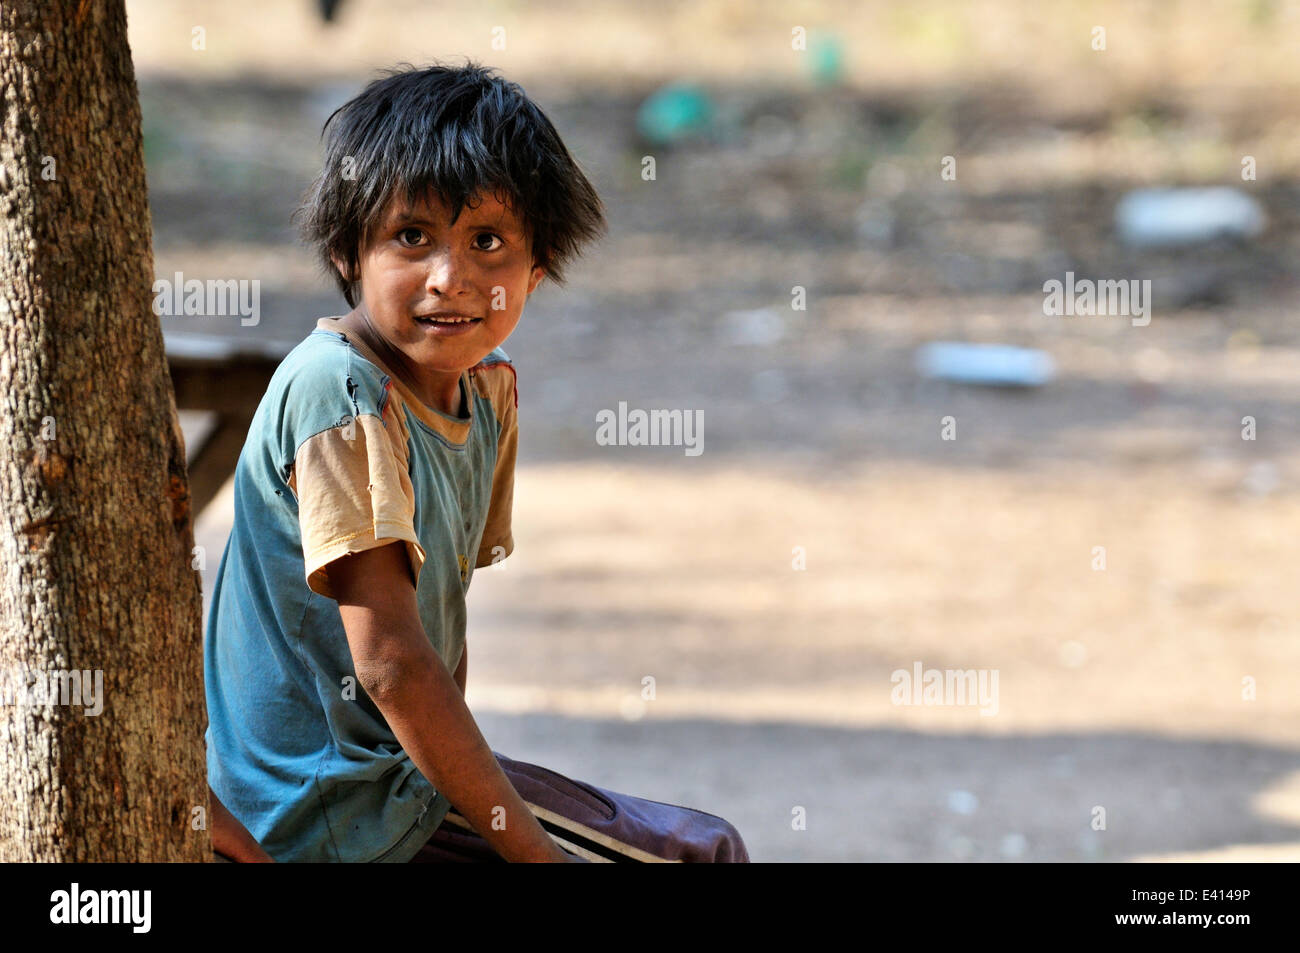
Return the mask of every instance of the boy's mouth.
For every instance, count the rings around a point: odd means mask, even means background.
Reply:
[[[481,322],[482,318],[475,318],[470,316],[451,313],[438,313],[430,315],[414,315],[414,320],[434,333],[443,334],[452,334],[465,332]]]

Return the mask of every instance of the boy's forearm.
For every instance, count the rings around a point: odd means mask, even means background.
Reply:
[[[266,853],[239,820],[233,816],[209,786],[209,802],[212,824],[211,837],[214,852],[238,862],[273,862],[273,858]]]
[[[382,671],[370,671],[361,680],[398,740],[421,773],[442,793],[499,855],[511,862],[566,861],[567,856],[542,828],[508,780],[466,706],[460,688],[430,646],[426,652],[406,661],[389,660]]]

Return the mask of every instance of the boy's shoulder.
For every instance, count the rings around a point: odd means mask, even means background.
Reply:
[[[512,365],[512,361],[502,347],[499,346],[494,349],[480,361],[476,368],[482,368],[495,366],[501,364]]]
[[[373,414],[383,419],[390,392],[390,382],[386,374],[351,347],[343,335],[324,326],[325,319],[321,319],[316,328],[287,354],[271,377],[259,412],[264,426],[269,426],[285,455],[291,459],[303,441],[325,430],[342,425],[364,414]]]
[[[471,377],[478,392],[492,403],[496,411],[498,419],[503,419],[508,410],[518,407],[517,378],[514,364],[503,349],[499,345],[470,370]]]
[[[391,390],[391,378],[388,370],[371,358],[369,352],[359,347],[336,323],[336,318],[320,318],[313,330],[286,358],[276,373],[284,372],[281,386],[295,392],[297,397],[313,400],[318,393],[328,400],[342,394],[358,413],[373,412],[381,415]]]

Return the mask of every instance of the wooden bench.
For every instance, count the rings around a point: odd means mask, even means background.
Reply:
[[[255,411],[265,393],[271,377],[282,360],[298,342],[259,340],[164,330],[166,354],[178,410],[205,411],[213,415],[213,423],[192,448],[187,446],[192,511],[197,517],[233,473]]]

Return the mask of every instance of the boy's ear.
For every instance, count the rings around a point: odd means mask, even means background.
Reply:
[[[530,276],[527,294],[531,295],[542,279],[545,275],[545,268],[538,264],[533,270]]]
[[[336,255],[331,254],[330,259],[345,281],[352,282],[357,280],[352,274],[345,262]]]

